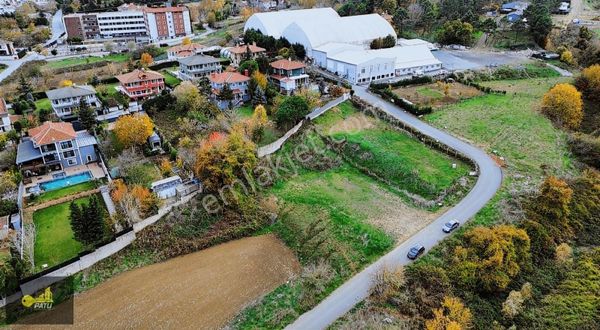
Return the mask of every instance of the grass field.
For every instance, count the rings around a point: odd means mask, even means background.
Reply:
[[[44,98],[42,99],[36,100],[35,103],[36,111],[38,111],[42,109],[49,109],[51,110],[52,108],[50,100],[48,98]]]
[[[485,82],[481,84],[494,88],[507,91],[507,95],[490,94],[470,99],[435,112],[425,117],[427,121],[437,126],[444,127],[455,134],[482,146],[489,152],[497,151],[498,155],[505,158],[509,171],[541,174],[542,166],[554,170],[559,170],[569,166],[568,152],[565,140],[566,134],[554,128],[550,121],[539,113],[539,105],[542,95],[556,83],[568,81],[568,78],[547,78],[522,80]]]
[[[81,192],[91,190],[97,188],[97,184],[94,180],[78,184],[59,189],[46,192],[43,193],[32,201],[35,204],[40,204],[45,202]]]
[[[170,87],[173,88],[180,84],[181,82],[181,80],[179,79],[168,71],[169,70],[161,70],[161,74],[164,76],[165,80],[165,84]]]
[[[388,124],[380,120],[362,115],[348,101],[338,106],[339,110],[332,110],[317,119],[316,123],[325,132],[337,140],[344,138],[347,142],[343,149],[344,154],[355,162],[380,176],[390,181],[395,185],[426,198],[432,199],[449,187],[461,177],[468,174],[469,166],[463,162],[452,158],[441,152],[430,148],[424,144],[405,133],[394,129]],[[457,164],[456,168],[452,168],[452,164]]]
[[[458,83],[448,83],[448,96],[445,95],[444,84],[439,84],[433,83],[431,84],[401,87],[394,89],[394,93],[414,103],[421,105],[426,105],[436,107],[440,107],[449,104],[455,103],[463,99],[469,98],[483,94],[475,88]]]
[[[61,60],[55,61],[49,61],[46,65],[47,67],[52,69],[65,68],[79,65],[83,64],[94,63],[102,61],[117,62],[125,62],[129,60],[129,54],[114,54],[101,57],[97,56],[85,57],[79,57],[69,58]]]
[[[35,264],[37,270],[41,270],[41,265],[46,264],[51,267],[64,261],[74,257],[82,251],[82,245],[77,241],[74,238],[69,219],[69,206],[70,202],[66,202],[36,211],[33,215],[33,219],[36,229],[35,248]],[[76,203],[87,203],[90,197],[86,197],[75,200]]]

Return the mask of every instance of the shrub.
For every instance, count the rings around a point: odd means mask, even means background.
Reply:
[[[279,106],[275,114],[275,120],[278,126],[283,127],[287,127],[291,126],[295,124],[306,116],[310,112],[309,107],[306,100],[299,96],[290,96],[285,98],[283,102]]]
[[[555,86],[543,96],[542,103],[542,112],[556,124],[571,129],[578,128],[581,123],[583,116],[583,104],[580,92],[573,86],[569,84],[559,84]]]
[[[576,133],[569,136],[568,141],[569,148],[578,158],[582,162],[597,169],[600,169],[600,137],[594,137],[594,136],[582,133]]]

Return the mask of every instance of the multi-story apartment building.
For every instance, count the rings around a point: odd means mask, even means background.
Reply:
[[[279,89],[281,93],[289,94],[293,91],[308,86],[309,82],[309,77],[305,72],[305,65],[301,62],[282,59],[270,63],[271,71],[269,78]]]
[[[75,85],[61,88],[47,91],[46,94],[51,103],[52,109],[59,118],[66,120],[76,117],[76,111],[79,107],[82,99],[91,107],[96,108],[100,107],[101,103],[98,99],[94,87],[87,85]]]
[[[149,70],[137,69],[132,72],[116,76],[121,85],[117,87],[118,90],[128,96],[130,99],[135,100],[145,99],[157,95],[163,91],[165,87],[164,78],[160,73]]]
[[[142,6],[131,4],[124,4],[115,11],[111,12],[89,13],[84,14],[80,13],[67,15],[63,18],[69,38],[92,39],[119,39],[145,41],[155,41],[188,35],[192,34],[190,15],[187,7],[164,7],[158,8]]]
[[[97,161],[98,157],[94,147],[97,143],[96,139],[86,131],[75,132],[72,124],[64,122],[46,122],[39,126],[28,130],[28,137],[24,137],[18,146],[16,162],[27,176],[43,174],[49,171],[63,170],[65,168],[73,166],[81,165]]]
[[[179,71],[180,77],[186,80],[196,80],[214,73],[220,73],[222,69],[219,59],[209,56],[201,55],[188,56],[190,57],[181,58],[178,60],[179,64]]]
[[[11,130],[12,128],[11,122],[10,120],[10,116],[7,110],[6,101],[2,98],[0,98],[0,132],[7,132]]]
[[[225,109],[231,106],[235,107],[250,99],[248,91],[248,83],[250,79],[249,77],[235,72],[225,72],[221,73],[212,73],[209,77],[212,89],[212,99],[217,104],[220,109]],[[226,83],[232,91],[234,96],[232,100],[219,100],[218,95]]]

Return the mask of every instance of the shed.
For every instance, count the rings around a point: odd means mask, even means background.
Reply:
[[[158,198],[165,199],[177,196],[177,187],[182,184],[182,178],[176,175],[151,183],[151,190],[158,195]]]

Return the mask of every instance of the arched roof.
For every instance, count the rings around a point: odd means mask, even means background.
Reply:
[[[339,20],[339,16],[336,11],[331,8],[312,8],[314,9],[291,10],[260,13],[253,14],[247,21],[244,27],[244,31],[251,29],[259,30],[262,33],[277,38],[281,37],[283,32],[286,27],[295,22],[301,21],[308,22],[315,21],[315,22],[331,20]]]
[[[343,17],[337,19],[321,20],[298,20],[287,27],[282,33],[285,38],[292,43],[299,43],[305,46],[307,50],[307,54],[311,54],[313,48],[328,43],[334,42],[338,43],[363,44],[377,38],[389,35],[396,37],[396,34],[393,28],[384,18],[377,14],[362,15]]]

